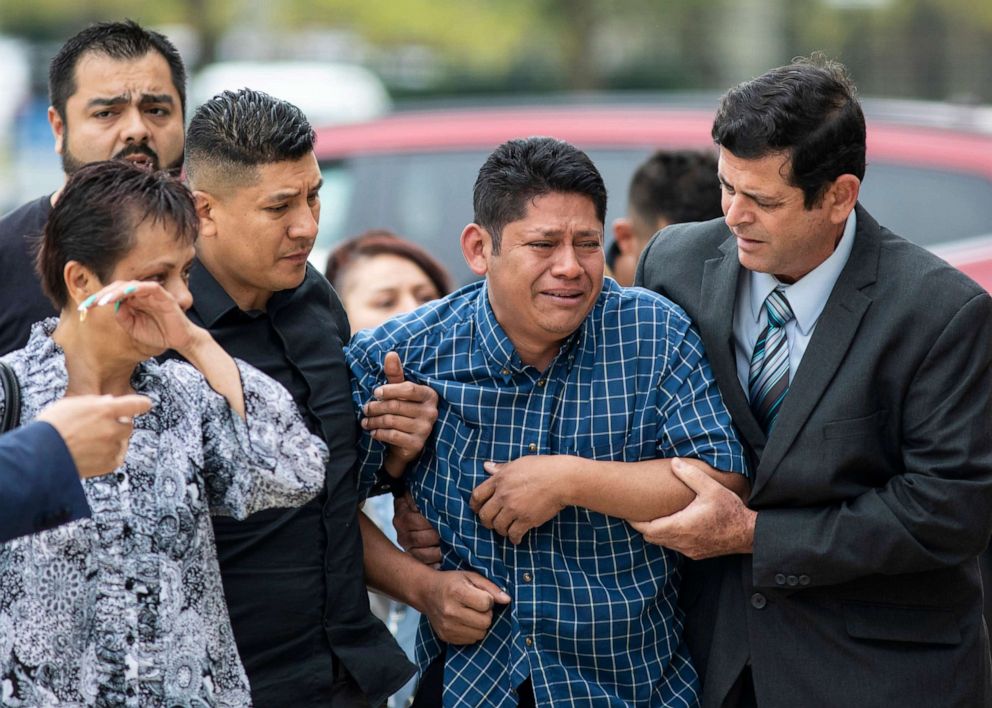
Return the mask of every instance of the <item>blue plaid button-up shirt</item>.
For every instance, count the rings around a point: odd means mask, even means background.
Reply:
[[[483,461],[505,462],[527,454],[571,454],[593,459],[630,461],[679,456],[698,458],[721,470],[746,473],[745,456],[713,379],[698,336],[683,311],[659,295],[641,289],[622,289],[609,279],[592,310],[544,372],[523,364],[490,307],[485,282],[469,285],[443,299],[354,337],[348,351],[356,403],[368,401],[375,387],[385,382],[381,366],[386,352],[398,351],[408,379],[431,386],[439,395],[439,417],[427,448],[407,478],[419,509],[441,534],[442,569],[475,570],[509,592],[513,603],[495,608],[491,629],[480,643],[464,646],[444,646],[422,620],[418,652],[421,669],[445,651],[444,705],[470,707],[516,705],[516,687],[530,675],[538,705],[599,706],[696,706],[699,682],[682,639],[683,618],[676,603],[679,578],[677,553],[646,542],[624,520],[571,506],[527,534],[518,547],[482,525],[468,506],[471,493],[486,477]],[[365,435],[360,483],[369,489],[382,460],[382,447]]]

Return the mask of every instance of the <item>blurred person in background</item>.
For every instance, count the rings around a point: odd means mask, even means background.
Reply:
[[[115,396],[84,395],[61,399],[41,411],[32,422],[0,436],[0,543],[30,533],[35,533],[91,515],[80,480],[111,472],[123,463],[132,429],[132,418],[148,411],[152,402],[146,397],[133,395]],[[11,401],[4,401],[4,407],[11,406]]]
[[[716,154],[712,151],[680,150],[658,150],[635,170],[628,192],[627,216],[616,219],[613,224],[614,240],[607,253],[607,263],[613,276],[621,286],[633,285],[636,266],[640,255],[652,236],[669,224],[710,220],[722,216]]]
[[[408,312],[423,304],[448,294],[451,290],[450,277],[441,264],[416,244],[406,240],[387,230],[369,230],[356,237],[343,242],[332,251],[328,258],[325,275],[339,295],[345,308],[352,331],[375,327],[391,317]]]
[[[65,396],[141,394],[155,402],[148,413],[133,418],[134,430],[122,465],[112,474],[88,478],[83,486],[93,517],[6,543],[0,547],[0,668],[4,706],[70,705],[103,706],[248,705],[249,688],[228,620],[210,522],[212,513],[243,517],[262,508],[301,504],[319,492],[327,448],[309,432],[288,394],[277,382],[227,355],[205,329],[194,325],[184,314],[192,300],[186,283],[199,227],[191,193],[174,177],[113,160],[82,167],[71,176],[48,221],[37,261],[44,289],[61,315],[34,324],[27,346],[3,357],[20,382],[23,419],[30,421],[41,408]],[[188,361],[159,364],[153,358],[169,348],[181,352]]]
[[[129,21],[93,24],[67,40],[50,63],[49,72],[49,99],[48,117],[66,178],[88,162],[122,158],[147,169],[180,170],[183,158],[186,72],[178,51],[166,37]],[[43,293],[33,266],[33,245],[40,237],[46,220],[61,190],[27,203],[0,218],[0,298],[6,304],[0,310],[0,355],[24,346],[33,323],[58,314]]]
[[[393,316],[407,313],[426,303],[450,293],[450,277],[441,265],[423,249],[387,230],[370,230],[340,244],[329,254],[325,275],[341,298],[353,332],[378,326]],[[420,615],[414,608],[374,593],[370,598],[373,612],[384,621],[410,659],[415,659],[415,644]],[[392,524],[394,498],[389,494],[370,497],[362,509],[392,541],[396,543],[396,534]],[[389,706],[399,708],[406,705],[415,685],[414,679],[389,699]],[[407,494],[405,499],[396,498],[396,503],[412,504],[412,499]]]

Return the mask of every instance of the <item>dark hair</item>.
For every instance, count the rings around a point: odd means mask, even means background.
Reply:
[[[605,222],[607,199],[606,189],[600,173],[587,155],[569,143],[548,137],[531,137],[507,141],[499,146],[486,160],[479,172],[473,191],[474,221],[488,231],[492,239],[494,252],[499,253],[502,229],[507,224],[524,217],[528,203],[537,197],[552,193],[571,193],[589,197],[593,203],[599,220]]]
[[[198,236],[199,222],[191,193],[178,179],[164,171],[148,172],[125,161],[103,161],[85,165],[70,176],[48,219],[36,258],[36,266],[44,291],[58,310],[64,308],[69,300],[63,273],[66,262],[77,261],[91,270],[105,283],[118,263],[134,246],[136,229],[147,221],[175,226],[177,240],[192,244]]]
[[[712,137],[716,143],[741,159],[755,159],[779,152],[787,153],[791,161],[790,183],[803,190],[805,207],[809,210],[819,201],[827,185],[842,174],[852,174],[862,180],[865,170],[866,130],[864,116],[856,95],[856,90],[842,65],[818,55],[807,58],[797,58],[789,65],[773,69],[761,76],[738,85],[723,96],[712,129]]]
[[[145,29],[130,19],[120,22],[105,22],[91,25],[67,40],[52,60],[49,69],[49,92],[50,104],[55,108],[62,120],[66,120],[65,108],[67,101],[76,91],[75,70],[79,60],[86,53],[100,53],[116,60],[140,59],[153,50],[161,54],[169,66],[173,84],[179,96],[182,113],[185,117],[186,95],[186,71],[178,51],[168,38],[157,32]]]
[[[637,168],[630,183],[629,202],[631,208],[642,221],[651,226],[663,219],[669,223],[678,223],[709,220],[722,215],[720,186],[717,176],[717,157],[710,151],[678,150],[658,150]]]
[[[381,255],[393,255],[407,260],[418,266],[431,281],[441,296],[447,295],[451,290],[450,277],[442,265],[422,248],[390,231],[382,229],[373,229],[342,242],[329,254],[325,271],[326,277],[335,288],[339,288],[344,275],[353,264],[361,259]]]
[[[197,108],[188,127],[186,139],[186,168],[191,180],[195,180],[204,168],[222,168],[226,171],[244,172],[260,165],[300,159],[313,150],[316,134],[303,112],[291,103],[251,89],[242,89],[236,92],[225,91],[215,96]]]

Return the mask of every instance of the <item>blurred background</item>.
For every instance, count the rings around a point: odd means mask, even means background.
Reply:
[[[198,103],[222,89],[250,85],[299,104],[321,131],[325,181],[322,247],[367,228],[386,227],[424,242],[430,232],[452,246],[470,205],[471,181],[482,159],[504,137],[490,128],[470,146],[454,129],[460,109],[482,110],[494,121],[513,119],[512,107],[619,106],[695,111],[689,138],[653,134],[627,139],[625,159],[608,166],[612,216],[623,215],[626,182],[637,163],[655,147],[707,144],[708,123],[720,93],[729,86],[817,49],[846,63],[873,116],[914,125],[992,135],[992,1],[963,0],[435,0],[163,0],[141,4],[119,0],[0,0],[0,213],[59,186],[61,176],[46,118],[48,61],[64,40],[91,21],[129,17],[167,34],[180,49],[191,75],[189,115]],[[387,143],[407,156],[467,150],[463,168],[436,161],[430,169],[439,181],[426,180],[422,171],[406,178],[414,192],[403,198],[400,186],[378,183],[391,169],[368,174],[363,188],[353,154],[339,143],[364,144],[373,157],[387,152],[382,135],[390,131],[334,133],[335,126],[358,125],[418,112],[431,118],[416,125],[395,123]],[[964,188],[968,202],[981,202],[966,237],[992,230],[992,142],[962,148],[971,158],[940,166],[916,186],[925,192],[954,169],[978,179]],[[515,130],[555,132],[593,151],[611,147],[607,138],[557,129],[557,122],[536,120],[515,124]],[[362,218],[345,213],[374,186],[387,197],[369,204]],[[405,147],[399,143],[427,124],[439,135]],[[404,218],[390,216],[383,201],[406,203]],[[600,132],[630,132],[604,118]],[[919,134],[900,134],[890,139],[917,142]],[[441,207],[457,215],[441,220]]]

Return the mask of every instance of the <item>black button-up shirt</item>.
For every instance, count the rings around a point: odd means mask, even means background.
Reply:
[[[302,508],[264,511],[239,522],[229,518],[214,517],[214,529],[226,597],[238,648],[249,678],[254,704],[261,708],[272,706],[327,706],[334,677],[333,657],[340,661],[375,706],[408,681],[414,670],[383,624],[370,613],[364,577],[362,544],[358,522],[358,502],[354,470],[357,427],[343,349],[351,333],[341,302],[324,277],[310,266],[300,287],[273,294],[265,311],[243,312],[204,267],[196,261],[189,281],[194,300],[189,319],[207,328],[227,352],[251,364],[286,386],[312,430],[325,439],[330,451],[324,492]]]

